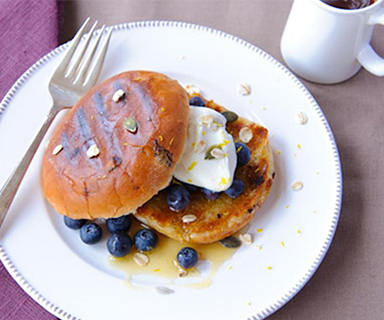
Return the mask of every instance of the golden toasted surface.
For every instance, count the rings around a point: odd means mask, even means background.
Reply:
[[[226,127],[228,132],[232,134],[235,142],[239,142],[239,133],[242,128],[247,127],[251,129],[253,137],[246,145],[251,149],[251,159],[247,165],[237,168],[235,176],[242,179],[245,184],[245,191],[238,198],[233,199],[222,193],[217,200],[208,201],[200,191],[191,192],[190,203],[186,209],[176,212],[170,210],[166,200],[166,190],[161,192],[137,210],[135,217],[160,232],[172,238],[182,242],[197,243],[211,243],[224,238],[236,232],[249,222],[265,201],[270,191],[273,182],[274,174],[273,160],[268,141],[268,129],[240,117],[234,122],[228,123]],[[212,101],[208,101],[206,106],[221,112],[227,110]],[[181,218],[186,215],[196,215],[196,220],[185,224]]]
[[[89,219],[115,217],[130,212],[147,201],[160,190],[168,185],[175,167],[184,151],[189,117],[188,97],[184,89],[175,81],[162,74],[144,71],[130,71],[112,77],[89,91],[70,111],[56,130],[46,150],[43,161],[43,185],[45,196],[54,208],[60,213],[75,219],[85,218]],[[132,118],[137,129],[130,132],[123,123],[128,118]],[[116,96],[119,89],[123,90],[124,96]]]

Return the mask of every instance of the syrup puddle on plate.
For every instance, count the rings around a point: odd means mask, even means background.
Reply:
[[[176,285],[198,289],[202,289],[211,285],[213,277],[224,263],[231,258],[238,248],[227,248],[223,246],[218,242],[210,244],[191,244],[181,243],[158,233],[159,238],[158,245],[151,251],[143,253],[149,257],[149,263],[145,266],[141,266],[136,263],[133,258],[134,254],[138,252],[134,246],[129,254],[122,258],[110,257],[110,264],[115,268],[122,270],[127,276],[127,282],[128,286],[134,289],[144,289],[149,286],[148,280],[144,280],[143,275],[148,276],[159,285]],[[187,246],[193,248],[198,252],[199,258],[198,264],[193,268],[187,270],[188,274],[184,277],[179,276],[180,270],[175,264],[176,256],[180,249]],[[133,219],[131,229],[129,233],[132,238],[136,231],[146,226]]]

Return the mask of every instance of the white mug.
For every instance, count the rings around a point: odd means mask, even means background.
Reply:
[[[281,41],[281,50],[283,58],[290,69],[300,76],[310,81],[325,84],[338,83],[348,79],[357,73],[362,66],[367,70],[377,76],[384,76],[384,59],[378,56],[370,44],[375,24],[384,24],[384,9],[382,5],[384,0],[379,0],[367,7],[353,10],[336,8],[319,0],[295,0],[292,7]]]

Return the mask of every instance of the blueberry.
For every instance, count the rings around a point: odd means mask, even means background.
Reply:
[[[70,217],[64,216],[64,222],[67,227],[73,229],[79,229],[88,221],[84,219],[82,219],[78,220],[69,218]]]
[[[203,188],[202,191],[202,192],[207,199],[210,200],[215,200],[219,197],[221,193],[219,192],[212,191],[208,189]]]
[[[198,254],[196,250],[190,247],[184,247],[178,252],[177,257],[177,261],[180,266],[187,269],[195,266],[198,260]]]
[[[249,148],[244,144],[240,142],[236,142],[235,145],[237,156],[237,166],[242,166],[246,165],[249,161],[250,160],[251,152]]]
[[[187,207],[190,201],[190,194],[188,190],[183,186],[179,185],[173,185],[168,191],[167,197],[167,201],[169,206],[171,210],[176,211],[182,210],[183,209]]]
[[[130,215],[126,215],[116,218],[110,218],[106,220],[106,226],[108,230],[112,233],[124,232],[128,232],[130,228],[132,222],[131,217]]]
[[[137,231],[134,236],[134,240],[136,248],[140,251],[149,251],[153,249],[157,245],[158,241],[158,237],[156,233],[151,230],[147,229],[142,229],[138,231]]]
[[[189,104],[193,106],[199,106],[204,107],[205,105],[205,103],[203,99],[202,98],[198,96],[196,96],[192,97],[189,101]]]
[[[235,178],[231,186],[225,192],[228,196],[232,198],[236,198],[244,192],[245,186],[244,182],[241,179]]]
[[[107,241],[107,248],[110,254],[116,257],[121,257],[125,256],[131,251],[132,245],[132,240],[130,236],[126,234],[119,233],[115,233],[110,236]]]
[[[101,239],[102,235],[102,229],[97,224],[93,223],[87,223],[81,227],[80,232],[80,236],[82,241],[87,244],[94,244],[98,242]]]

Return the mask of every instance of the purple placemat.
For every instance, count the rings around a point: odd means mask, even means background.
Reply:
[[[0,100],[2,100],[15,81],[35,62],[58,45],[58,39],[61,13],[63,8],[63,3],[56,0],[0,0],[0,91]],[[35,302],[21,289],[7,272],[0,261],[0,320],[39,320],[56,319]]]
[[[0,0],[0,62],[1,66],[0,79],[0,101],[6,93],[23,72],[27,70],[30,66],[45,54],[52,50],[58,45],[59,22],[59,16],[63,2],[58,3],[57,0]]]

